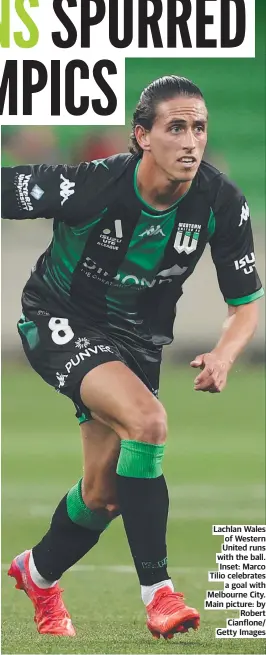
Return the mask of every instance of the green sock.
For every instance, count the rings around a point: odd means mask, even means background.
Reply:
[[[162,475],[162,460],[164,455],[165,445],[160,445],[147,443],[130,440],[121,440],[121,447],[120,454],[117,466],[117,474],[121,476],[139,478],[156,478]]]
[[[129,544],[141,585],[149,586],[168,579],[166,541],[166,532],[169,500],[166,483],[162,471],[162,462],[165,446],[134,441],[122,440],[120,456],[117,467],[117,485],[119,504]]]
[[[85,505],[82,496],[82,477],[78,483],[71,488],[68,493],[66,502],[67,506],[67,512],[70,519],[75,523],[83,527],[98,531],[98,530],[102,531],[106,529],[110,522],[107,510],[92,510]]]

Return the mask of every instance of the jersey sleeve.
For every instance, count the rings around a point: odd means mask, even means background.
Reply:
[[[55,166],[40,165],[8,167],[2,168],[1,183],[1,217],[9,219],[16,219],[55,218],[73,225],[87,221],[90,211],[91,204],[97,195],[99,195],[109,180],[109,169],[104,159],[98,162],[83,163],[78,166],[59,165]]]
[[[210,240],[212,258],[216,268],[219,286],[225,300],[227,304],[235,306],[248,303],[264,295],[262,285],[256,269],[254,246],[249,207],[246,199],[238,189],[223,175],[220,178],[220,185],[212,209],[213,235]]]

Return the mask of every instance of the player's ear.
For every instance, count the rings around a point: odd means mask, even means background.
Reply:
[[[137,125],[135,129],[135,136],[140,147],[145,151],[150,151],[150,132],[146,130],[143,126],[139,125]]]

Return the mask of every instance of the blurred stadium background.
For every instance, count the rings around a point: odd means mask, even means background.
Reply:
[[[205,96],[210,115],[209,140],[206,158],[228,175],[241,187],[248,200],[253,219],[258,268],[263,279],[265,266],[265,162],[263,145],[265,140],[265,85],[263,81],[264,66],[263,55],[254,60],[166,60],[154,59],[140,60],[127,60],[126,87],[127,122],[125,127],[103,128],[91,128],[63,126],[57,127],[2,127],[2,163],[6,165],[24,163],[76,163],[127,150],[131,116],[138,100],[141,89],[156,77],[168,73],[176,73],[189,77],[199,85]],[[2,293],[2,324],[3,356],[18,356],[18,340],[16,334],[16,320],[19,312],[21,287],[38,255],[45,249],[50,239],[52,224],[48,221],[28,221],[23,224],[4,222],[2,229],[2,258],[4,275]],[[226,309],[217,284],[208,249],[198,266],[196,274],[186,283],[184,296],[178,306],[178,317],[176,323],[177,342],[170,354],[178,359],[189,356],[199,348],[210,348],[214,342],[222,324]],[[264,301],[262,299],[260,327],[246,354],[261,359],[265,332]],[[256,51],[263,53],[263,42],[258,39]]]
[[[171,509],[169,527],[169,556],[177,586],[202,611],[206,589],[213,586],[207,582],[207,569],[215,569],[215,553],[220,547],[220,539],[211,536],[211,524],[216,523],[264,523],[264,501],[265,468],[264,405],[265,400],[264,357],[264,300],[260,301],[261,313],[260,328],[245,357],[234,366],[226,392],[218,397],[193,392],[194,373],[188,367],[189,358],[206,349],[211,349],[220,331],[226,308],[219,291],[210,256],[207,252],[186,287],[184,297],[179,303],[175,344],[167,350],[162,380],[161,396],[169,415],[169,442],[164,468],[170,485]],[[16,321],[20,312],[20,294],[31,267],[52,236],[49,221],[26,221],[21,224],[7,221],[2,226],[2,419],[3,487],[2,561],[4,570],[13,555],[37,542],[46,529],[53,510],[59,500],[81,474],[81,462],[77,428],[71,404],[48,387],[26,365],[16,332]],[[265,113],[263,15],[258,33],[256,60],[127,60],[126,93],[127,126],[105,130],[78,127],[2,128],[2,163],[7,165],[30,162],[76,162],[104,156],[127,149],[130,119],[142,88],[154,78],[167,73],[177,73],[191,78],[200,86],[206,98],[210,116],[208,159],[234,179],[246,194],[252,213],[259,271],[264,283],[265,259],[265,212],[264,117]],[[81,567],[65,575],[66,600],[79,628],[79,638],[73,645],[36,639],[27,599],[14,596],[14,590],[4,575],[2,650],[7,653],[68,652],[153,653],[154,647],[143,627],[143,612],[140,604],[135,576],[131,576],[131,560],[121,522],[117,520],[93,551],[83,561]],[[226,612],[203,612],[203,630],[196,635],[180,638],[178,653],[263,653],[263,640],[214,640],[214,628],[225,626]],[[174,652],[170,645],[164,644],[164,652]],[[101,625],[103,612],[106,625]]]

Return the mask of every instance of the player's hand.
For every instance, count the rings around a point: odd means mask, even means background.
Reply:
[[[229,368],[227,363],[219,358],[216,353],[209,352],[198,356],[189,364],[194,368],[201,368],[202,372],[194,379],[194,389],[197,391],[207,391],[211,393],[218,393],[222,391],[226,385]]]

